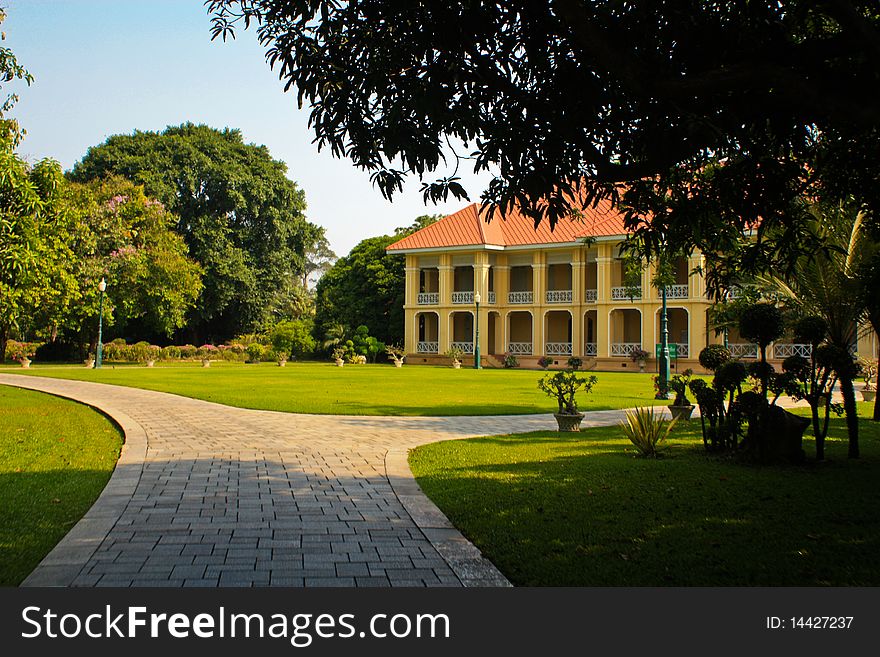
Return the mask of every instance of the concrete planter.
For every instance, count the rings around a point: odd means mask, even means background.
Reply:
[[[342,367],[344,366],[344,362],[343,359],[337,359],[336,358],[335,363],[337,367]]]
[[[278,362],[278,366],[281,367],[285,367],[287,363],[287,360],[279,360]]]
[[[84,367],[90,369],[94,368],[95,363],[95,359],[91,358],[84,360],[83,365]]]
[[[864,401],[869,402],[874,401],[876,397],[876,390],[862,390],[861,393]]]
[[[571,414],[564,414],[554,413],[554,416],[557,422],[559,432],[578,432],[580,429],[580,425],[585,415],[583,413]]]
[[[210,367],[211,361],[208,359],[202,359],[201,364],[202,362],[202,367],[205,368]]]
[[[27,358],[23,358],[19,361],[20,363],[22,368],[29,368],[31,364],[31,360]]]
[[[145,363],[146,367],[150,368],[154,367],[155,361],[156,360],[146,360]]]
[[[403,365],[403,360],[394,360],[393,362],[395,367],[397,368],[401,368]]]
[[[693,405],[684,405],[680,406],[670,405],[669,408],[674,420],[690,420],[694,407]]]
[[[455,369],[460,369],[461,365],[461,362],[459,361],[453,361],[452,363],[452,367]]]

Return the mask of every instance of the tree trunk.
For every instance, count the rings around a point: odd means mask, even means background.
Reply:
[[[876,422],[880,422],[880,395],[875,396],[873,414],[872,420]],[[875,390],[880,392],[880,367],[878,367],[878,373],[876,379],[875,386]],[[878,339],[880,339],[880,334],[877,335]]]
[[[845,414],[849,441],[848,458],[859,458],[858,431],[858,418],[854,387],[852,379],[848,377],[841,376],[839,380],[841,385],[841,390],[843,397]]]
[[[6,348],[8,343],[8,329],[4,326],[0,326],[0,363],[5,361]]]
[[[818,407],[818,399],[815,404],[811,402],[812,421],[816,450],[816,458],[818,462],[824,460],[824,440],[825,436],[820,427]]]

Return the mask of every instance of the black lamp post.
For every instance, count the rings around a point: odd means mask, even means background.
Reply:
[[[479,309],[481,298],[479,292],[476,292],[474,296],[475,305],[476,305],[475,321],[474,344],[474,369],[481,369],[481,359],[479,333]]]
[[[670,359],[668,335],[667,294],[667,289],[664,285],[661,289],[662,304],[660,320],[661,336],[661,341],[659,357],[659,373],[658,390],[655,396],[656,399],[669,399]]]
[[[102,334],[103,312],[103,300],[106,287],[106,282],[103,276],[98,286],[100,292],[99,309],[99,328],[96,352],[96,358],[94,368],[100,368],[102,365]]]

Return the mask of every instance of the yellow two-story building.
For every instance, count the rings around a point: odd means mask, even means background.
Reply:
[[[652,270],[644,269],[639,290],[624,286],[624,264],[619,251],[626,234],[622,215],[605,203],[584,212],[579,221],[561,220],[551,233],[546,220],[535,229],[531,220],[515,211],[487,222],[475,203],[390,245],[386,252],[406,257],[405,346],[408,364],[449,362],[444,354],[453,347],[472,355],[478,339],[483,366],[501,366],[506,355],[514,355],[522,366],[535,366],[542,355],[551,358],[562,367],[571,356],[581,357],[590,369],[619,371],[638,369],[630,355],[638,349],[650,353],[649,369],[656,369],[655,354],[660,341],[661,292],[651,285]],[[668,328],[674,369],[701,369],[696,357],[704,346],[722,341],[708,325],[707,314],[710,304],[701,272],[705,265],[703,254],[693,253],[675,263],[675,283],[667,288]],[[734,357],[756,358],[758,348],[731,335],[728,342]],[[773,354],[775,360],[810,349],[808,345],[776,343]],[[876,352],[876,345],[865,345],[865,351]]]

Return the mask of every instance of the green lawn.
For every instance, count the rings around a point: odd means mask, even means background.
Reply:
[[[121,432],[104,416],[81,404],[38,393],[0,385],[0,531],[0,585],[8,586],[20,583],[93,504],[109,479],[118,458],[122,442]]]
[[[517,585],[657,586],[742,585],[814,585],[877,586],[880,582],[876,559],[880,546],[880,425],[866,420],[861,421],[861,460],[847,461],[844,423],[836,419],[828,447],[830,462],[792,467],[755,467],[705,455],[699,440],[699,421],[678,425],[671,455],[658,461],[635,458],[630,445],[616,427],[588,430],[574,436],[545,433],[442,442],[419,447],[409,459],[421,487],[463,533]],[[804,444],[809,456],[815,452],[811,439]],[[860,404],[863,417],[869,417],[869,404]]]
[[[322,414],[371,415],[470,415],[546,413],[555,410],[555,402],[537,390],[537,382],[543,373],[535,370],[473,369],[429,366],[351,365],[339,368],[331,363],[289,363],[284,369],[272,364],[214,363],[209,369],[193,363],[151,368],[107,365],[99,370],[68,366],[32,365],[31,369],[12,368],[0,370],[5,372],[102,382],[168,392],[243,408]],[[621,373],[598,373],[599,381],[592,395],[579,397],[581,410],[602,410],[654,403],[651,374]]]

